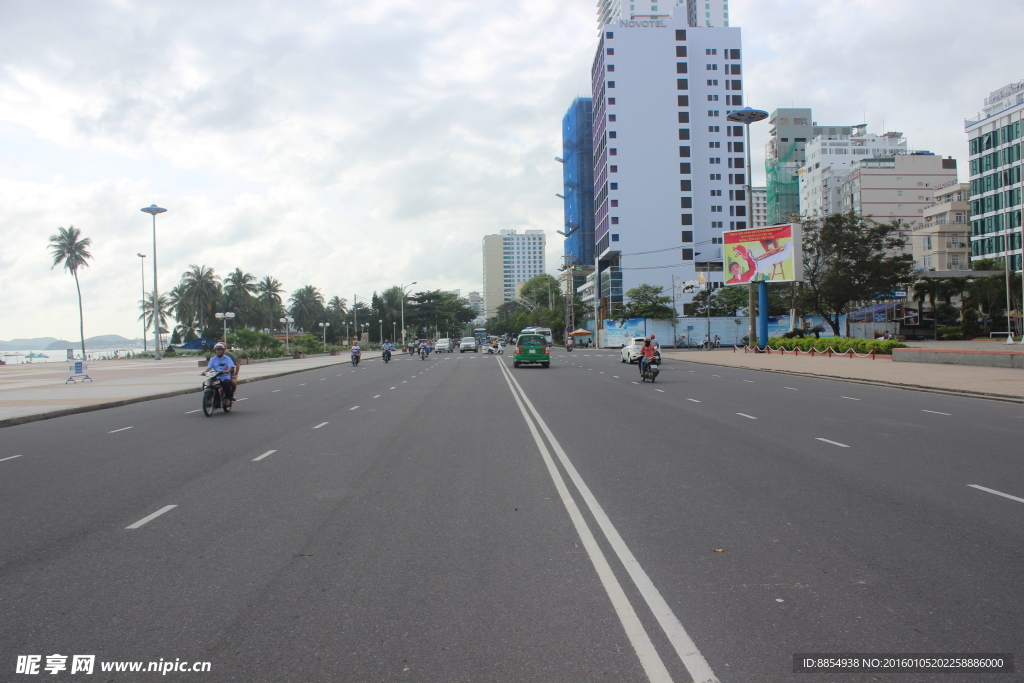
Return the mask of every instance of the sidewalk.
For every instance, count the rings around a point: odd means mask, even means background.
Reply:
[[[1013,369],[915,363],[896,363],[888,356],[876,356],[875,361],[868,358],[849,358],[845,356],[807,355],[745,353],[728,348],[711,351],[662,349],[663,358],[713,365],[819,377],[951,393],[1019,402],[1024,402],[1024,371]],[[1001,350],[1008,347],[993,345],[992,350]]]
[[[199,391],[203,380],[197,357],[156,360],[151,359],[90,361],[87,365],[92,382],[65,383],[70,374],[68,363],[26,364],[0,366],[0,427],[123,405],[132,403]],[[239,368],[239,384],[322,367],[331,367],[350,363],[349,353],[337,356],[321,355],[298,360],[290,358],[244,365]],[[381,352],[363,352],[363,361],[379,357]],[[239,392],[244,397],[244,390],[240,385]]]

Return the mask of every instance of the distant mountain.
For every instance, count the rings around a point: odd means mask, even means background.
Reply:
[[[134,340],[125,338],[119,335],[100,335],[88,338],[84,342],[87,350],[96,349],[125,348],[141,345],[141,340]],[[71,348],[80,348],[81,342],[77,341],[73,342],[60,340],[55,340],[45,347],[46,350],[61,350]]]
[[[41,337],[43,338],[21,339],[15,339],[8,341],[4,341],[0,340],[0,351],[12,351],[29,350],[48,349],[49,345],[58,340],[52,337]]]

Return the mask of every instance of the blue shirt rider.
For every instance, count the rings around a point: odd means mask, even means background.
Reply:
[[[224,343],[218,342],[214,347],[215,355],[208,360],[207,370],[216,370],[218,373],[216,378],[222,381],[222,385],[227,389],[228,401],[233,397],[233,388],[231,380],[233,375],[233,371],[236,367],[235,363],[230,357],[226,355],[226,347]]]

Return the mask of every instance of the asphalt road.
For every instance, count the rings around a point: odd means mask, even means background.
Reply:
[[[792,674],[794,652],[1011,653],[1024,658],[1024,481],[1021,407],[1012,404],[676,362],[668,363],[655,385],[639,383],[637,367],[619,364],[616,352],[555,352],[552,368],[512,368],[510,358],[457,353],[315,370],[242,386],[234,413],[204,418],[197,394],[0,429],[0,681],[33,679],[15,672],[18,655],[96,654],[95,676],[39,674],[50,680],[355,681],[894,681],[889,674]],[[100,661],[211,662],[208,673],[100,673]],[[980,675],[944,673],[942,681],[976,681]],[[900,674],[899,681],[937,680],[936,674]],[[984,680],[1022,680],[1022,674],[985,674]]]

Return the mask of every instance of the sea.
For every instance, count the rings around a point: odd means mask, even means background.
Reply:
[[[68,363],[67,350],[20,350],[18,351],[0,351],[0,359],[9,365],[20,364],[57,363],[64,364]],[[100,360],[129,357],[143,352],[142,346],[138,347],[130,347],[119,349],[103,349],[87,350],[87,360]],[[81,360],[81,352],[80,347],[74,350],[74,360]],[[47,357],[27,357],[31,354],[41,354]]]

